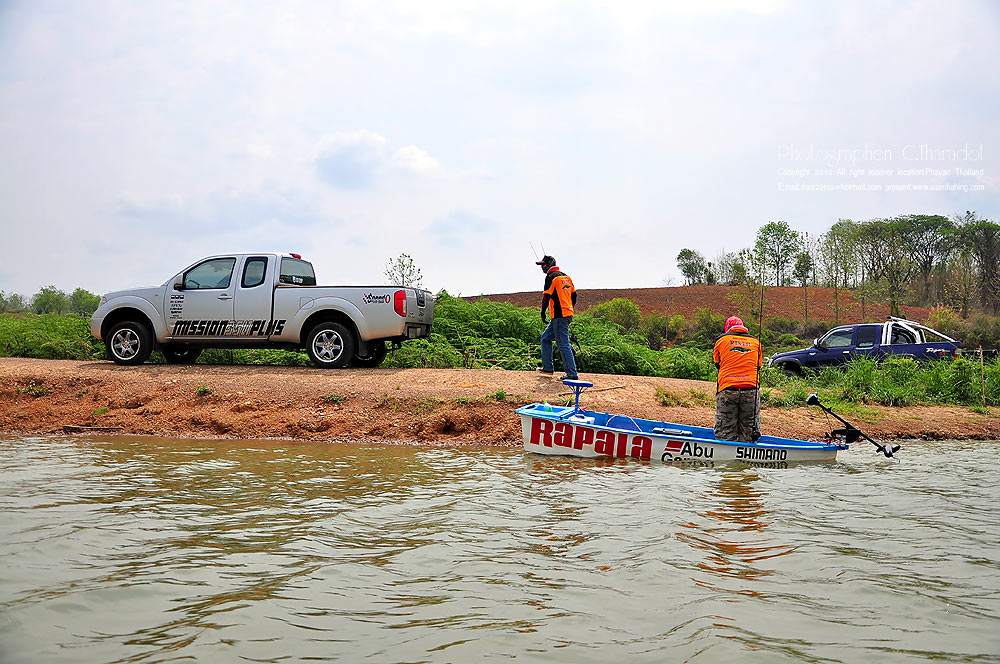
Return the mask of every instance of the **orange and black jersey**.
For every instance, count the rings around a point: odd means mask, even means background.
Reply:
[[[759,386],[759,369],[762,365],[762,348],[759,340],[747,333],[730,331],[722,336],[715,344],[713,352],[714,362],[719,369],[718,384],[718,390],[721,391],[729,387],[747,388]]]
[[[542,311],[548,310],[550,318],[561,318],[573,316],[577,297],[575,287],[570,277],[556,267],[552,267],[546,275],[542,301]]]

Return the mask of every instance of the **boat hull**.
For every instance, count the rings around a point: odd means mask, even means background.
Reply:
[[[545,404],[532,404],[517,410],[521,417],[524,449],[529,452],[548,455],[564,455],[591,458],[630,458],[674,464],[713,466],[730,462],[740,462],[759,467],[784,467],[791,463],[834,462],[838,451],[847,447],[835,444],[765,436],[755,443],[716,440],[712,429],[645,420],[589,411],[576,412],[571,408],[554,408]]]

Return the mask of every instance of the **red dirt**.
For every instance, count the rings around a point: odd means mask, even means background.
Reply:
[[[414,441],[430,444],[472,443],[513,446],[521,444],[521,423],[512,410],[525,403],[545,400],[557,404],[566,398],[567,388],[550,377],[522,371],[441,369],[355,369],[332,371],[295,367],[179,365],[116,366],[112,363],[2,358],[0,362],[0,431],[19,434],[60,433],[66,425],[116,427],[121,434],[248,439],[273,438],[315,440]],[[647,377],[581,374],[597,386],[614,388],[585,394],[587,408],[659,420],[705,426],[714,426],[714,383]],[[1000,416],[979,414],[959,407],[870,408],[863,429],[880,438],[925,438],[1000,439]],[[803,439],[818,439],[829,425],[816,408],[791,409],[765,408],[761,416],[764,433]],[[657,389],[668,390],[688,405],[662,406],[656,398]]]
[[[628,298],[636,303],[644,316],[655,311],[672,315],[678,312],[690,321],[701,306],[716,314],[730,316],[738,309],[735,303],[744,291],[736,286],[697,286],[625,289],[585,289],[578,291],[578,305],[582,310],[617,298]],[[794,287],[766,287],[765,292],[764,318],[779,317],[790,319],[805,319],[805,289]],[[862,303],[855,299],[852,292],[841,290],[839,294],[839,323],[853,323],[885,320],[889,312],[888,305],[866,302],[862,317]],[[834,289],[809,287],[808,292],[808,311],[810,320],[835,322]],[[540,306],[541,292],[520,292],[507,294],[490,294],[481,297],[492,301],[509,302],[519,306]],[[930,313],[928,308],[902,306],[901,313],[907,318],[920,322],[926,321]]]

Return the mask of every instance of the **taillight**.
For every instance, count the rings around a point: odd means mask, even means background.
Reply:
[[[394,295],[394,309],[397,314],[403,317],[406,317],[406,290],[397,290]]]

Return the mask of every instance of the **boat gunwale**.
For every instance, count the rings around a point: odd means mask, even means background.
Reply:
[[[692,433],[687,435],[673,435],[640,430],[638,431],[597,424],[569,420],[567,417],[577,413],[584,413],[588,412],[599,413],[612,417],[618,416],[627,417],[635,423],[635,418],[630,416],[583,409],[575,411],[572,406],[554,406],[562,412],[548,411],[536,411],[531,407],[542,404],[535,402],[514,410],[519,415],[566,423],[633,435],[644,435],[659,439],[688,440],[704,443],[736,447],[748,447],[764,449],[807,450],[809,451],[846,450],[848,446],[830,442],[816,441],[808,441],[770,436],[765,437],[791,442],[787,444],[766,442],[746,442],[722,440],[697,436]],[[678,427],[693,426],[663,421],[647,420],[643,418],[638,418],[648,422],[659,422],[665,425]]]

